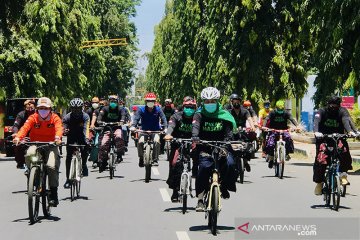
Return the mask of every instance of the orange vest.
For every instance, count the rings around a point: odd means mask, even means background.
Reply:
[[[25,123],[18,132],[16,136],[21,139],[25,137],[29,132],[30,141],[34,141],[51,142],[55,140],[55,137],[61,138],[63,133],[62,121],[58,115],[52,112],[49,119],[44,121],[40,121],[38,113],[36,112],[30,116]]]

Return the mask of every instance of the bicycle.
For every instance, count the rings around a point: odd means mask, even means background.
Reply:
[[[179,197],[182,204],[182,213],[185,214],[187,210],[187,198],[189,194],[193,199],[192,190],[193,190],[192,185],[191,174],[192,176],[191,169],[191,161],[190,152],[192,143],[192,139],[189,139],[173,138],[172,141],[177,143],[180,145],[178,149],[179,153],[178,161],[182,163],[183,171],[180,178]],[[168,143],[171,141],[167,141]],[[169,161],[171,161],[170,158]]]
[[[108,129],[110,133],[109,137],[110,139],[110,150],[108,154],[108,165],[109,169],[110,179],[113,179],[116,168],[117,163],[122,161],[122,158],[121,153],[119,157],[121,160],[119,161],[117,160],[118,156],[116,149],[115,140],[114,127],[117,127],[121,125],[121,122],[102,122],[101,125],[102,123],[101,129],[102,127],[102,135],[105,131],[105,129]]]
[[[25,142],[20,144],[22,144],[28,147],[32,146],[36,146],[35,155],[29,156],[29,165],[30,171],[28,181],[28,193],[27,191],[28,198],[28,212],[31,225],[38,221],[39,210],[40,198],[44,217],[48,218],[51,213],[51,207],[49,204],[50,192],[50,188],[47,181],[48,172],[45,164],[45,160],[43,154],[46,148],[50,147],[57,146],[54,142]]]
[[[206,192],[204,198],[205,199],[204,203],[206,207],[206,213],[205,218],[208,218],[208,225],[212,233],[215,237],[217,234],[217,223],[218,215],[222,208],[221,201],[221,196],[220,187],[221,185],[219,181],[220,177],[219,167],[218,163],[221,156],[225,155],[226,156],[228,152],[227,148],[233,144],[240,143],[235,141],[233,142],[227,141],[229,142],[219,141],[210,141],[200,140],[199,143],[213,148],[211,155],[211,160],[212,159],[214,163],[214,167],[209,181],[210,184],[209,191]]]
[[[147,183],[150,181],[151,177],[151,170],[153,159],[153,146],[154,148],[153,134],[159,134],[163,132],[161,131],[151,131],[137,130],[134,132],[138,132],[143,134],[144,136],[144,148],[143,146],[144,152],[144,157],[145,177],[145,183]]]
[[[99,143],[99,137],[100,133],[102,130],[102,128],[96,127],[93,130],[93,131],[95,135],[92,141],[90,146],[91,146],[89,157],[89,162],[93,162],[93,168],[96,168],[98,163],[98,159]]]
[[[324,134],[324,141],[327,152],[331,153],[330,157],[330,161],[325,174],[325,180],[323,184],[323,192],[325,204],[326,206],[330,207],[330,203],[332,198],[332,210],[338,211],[340,203],[340,197],[345,197],[346,191],[346,185],[342,185],[340,179],[339,169],[340,165],[340,153],[341,149],[338,145],[340,140],[350,138],[350,136],[346,134],[332,133],[334,134]]]
[[[245,160],[244,160],[249,153],[249,146],[251,147],[249,143],[245,142],[237,141],[232,141],[231,144],[231,146],[234,152],[234,158],[236,162],[236,167],[239,174],[238,180],[237,181],[242,184],[243,184],[244,180],[245,166]]]
[[[82,160],[81,155],[80,148],[85,147],[85,145],[72,144],[68,144],[68,146],[73,147],[75,148],[73,152],[73,154],[71,162],[69,175],[70,187],[70,193],[71,201],[75,201],[75,194],[77,198],[80,197],[81,180],[82,176]]]

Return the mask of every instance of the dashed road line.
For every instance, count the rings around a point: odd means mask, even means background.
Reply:
[[[160,188],[159,191],[160,189],[160,193],[164,202],[171,202],[171,199],[169,194],[166,188]]]
[[[190,239],[186,231],[177,231],[176,233],[178,240],[190,240]]]

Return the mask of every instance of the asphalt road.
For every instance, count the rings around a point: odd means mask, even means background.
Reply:
[[[150,183],[144,183],[144,169],[137,166],[138,162],[136,150],[132,144],[123,162],[117,166],[116,177],[111,181],[108,176],[108,172],[100,173],[90,168],[90,175],[82,180],[81,198],[73,202],[69,201],[70,192],[62,187],[65,180],[65,163],[62,159],[60,178],[59,198],[60,205],[52,210],[52,215],[50,219],[44,219],[33,225],[29,225],[26,189],[26,179],[21,170],[16,170],[14,161],[0,161],[0,226],[1,240],[24,239],[28,240],[37,239],[67,240],[92,239],[142,239],[151,240],[166,239],[193,240],[212,239],[231,240],[235,239],[235,232],[239,231],[235,223],[236,218],[244,217],[248,218],[255,217],[265,218],[270,217],[339,218],[360,216],[360,175],[349,175],[351,185],[345,198],[341,198],[341,206],[338,212],[324,208],[322,197],[313,195],[314,185],[312,178],[312,162],[292,159],[285,167],[285,177],[281,180],[273,176],[273,170],[268,169],[264,160],[259,158],[251,161],[252,172],[245,174],[246,183],[237,185],[238,189],[236,193],[231,193],[231,199],[222,201],[223,207],[218,219],[219,229],[218,236],[212,236],[208,230],[205,214],[195,212],[196,199],[189,199],[190,210],[184,216],[180,211],[180,203],[170,203],[171,192],[167,187],[166,180],[168,172],[168,166],[164,156],[161,157],[160,166],[153,169],[152,175],[153,179]]]

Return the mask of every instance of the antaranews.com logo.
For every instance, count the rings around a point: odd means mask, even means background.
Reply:
[[[287,225],[275,224],[277,225],[271,224],[256,224],[250,225],[250,221],[246,223],[241,225],[236,228],[245,234],[248,234],[261,231],[262,232],[293,232],[297,233],[298,236],[317,236],[316,225],[302,225],[298,224],[294,225],[290,225],[286,224]]]

